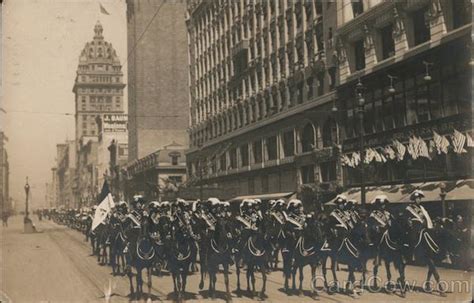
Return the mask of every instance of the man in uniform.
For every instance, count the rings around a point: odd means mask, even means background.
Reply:
[[[347,235],[351,227],[350,220],[344,209],[347,202],[347,198],[343,195],[338,195],[334,201],[336,207],[330,214],[329,218],[331,226],[331,230],[336,237],[343,235]]]
[[[432,229],[433,227],[433,223],[431,218],[429,214],[426,210],[421,204],[421,199],[425,197],[423,192],[417,189],[411,194],[410,199],[414,202],[405,208],[410,217],[409,220],[413,225],[420,225],[425,228]]]
[[[301,200],[295,199],[293,199],[288,202],[287,208],[287,212],[284,212],[285,217],[285,221],[291,224],[292,229],[291,227],[290,229],[298,230],[302,230],[305,226],[305,224],[306,218]]]
[[[391,224],[392,216],[388,210],[386,210],[386,206],[389,202],[389,201],[386,195],[378,195],[380,196],[376,196],[372,202],[372,204],[374,208],[370,214],[368,218],[372,218],[377,221],[382,229],[388,228]]]

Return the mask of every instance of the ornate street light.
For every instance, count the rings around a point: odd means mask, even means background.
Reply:
[[[389,75],[387,75],[390,80],[390,85],[388,89],[388,91],[390,94],[394,94],[396,91],[393,85],[393,80],[397,79],[397,77]]]
[[[25,211],[25,219],[24,217],[25,222],[29,220],[29,204],[28,206],[29,200],[29,193],[30,187],[28,183],[28,177],[26,177],[26,183],[24,187],[25,192],[26,196]]]
[[[434,64],[426,61],[423,61],[423,63],[425,66],[425,72],[426,70],[424,78],[425,81],[431,81],[432,79],[431,75],[429,73],[429,67],[433,65]]]
[[[361,82],[360,77],[355,87],[355,95],[357,99],[357,103],[358,107],[357,110],[359,118],[359,138],[361,161],[361,205],[365,208],[366,200],[365,177],[364,158],[364,125],[363,123],[365,107],[365,100],[364,96],[365,88]]]

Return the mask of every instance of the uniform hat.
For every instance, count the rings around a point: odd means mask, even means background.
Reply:
[[[158,208],[160,207],[160,203],[156,201],[153,201],[149,203],[149,207],[152,208]]]
[[[423,192],[424,191],[418,190],[420,189],[416,189],[410,196],[410,200],[414,201],[415,199],[420,198],[424,198],[425,196]]]
[[[212,206],[216,206],[220,204],[221,203],[219,199],[217,198],[210,198],[207,200]]]
[[[375,197],[371,202],[372,204],[389,203],[389,201],[386,195],[379,195]]]
[[[334,203],[338,204],[341,203],[345,203],[347,202],[347,198],[346,196],[341,194],[342,195],[337,195],[335,199]]]
[[[250,205],[254,202],[250,199],[244,199],[240,204],[239,208],[240,206],[241,210],[242,208],[252,206]]]
[[[297,199],[293,199],[291,200],[290,200],[287,206],[287,209],[289,209],[293,207],[303,206],[302,205],[302,204],[301,200]]]

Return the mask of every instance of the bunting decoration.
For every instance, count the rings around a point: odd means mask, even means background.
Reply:
[[[452,139],[454,152],[459,154],[468,152],[464,149],[464,147],[466,140],[466,136],[465,136],[460,132],[455,129],[454,128],[454,133]]]
[[[468,132],[465,133],[466,139],[466,146],[469,147],[474,147],[474,142],[472,138]]]
[[[393,145],[397,151],[397,159],[398,161],[402,161],[406,152],[406,148],[402,143],[397,140],[394,140],[393,143]]]
[[[409,138],[408,144],[402,144],[398,139],[393,139],[391,144],[381,147],[370,147],[366,149],[362,158],[360,152],[354,152],[350,154],[341,155],[342,164],[353,168],[357,167],[362,161],[366,164],[370,164],[374,161],[380,163],[384,163],[390,160],[402,161],[406,153],[410,155],[412,159],[426,158],[432,160],[436,155],[447,154],[451,145],[453,150],[457,154],[467,153],[466,147],[474,148],[474,141],[469,132],[462,133],[455,129],[452,135],[441,135],[433,130],[433,137],[428,142],[420,137],[414,135]],[[451,144],[447,137],[450,137],[452,143]]]

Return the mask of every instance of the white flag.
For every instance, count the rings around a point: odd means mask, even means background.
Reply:
[[[111,211],[111,209],[115,206],[112,195],[110,191],[106,182],[104,182],[101,193],[99,196],[99,201],[101,201],[99,205],[97,206],[93,220],[91,228],[91,232],[92,231],[98,226],[102,223],[103,223],[107,216]]]

